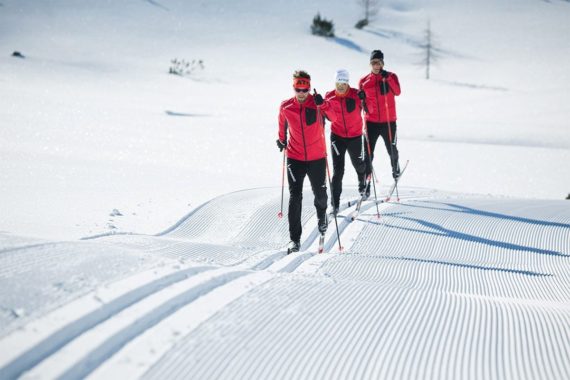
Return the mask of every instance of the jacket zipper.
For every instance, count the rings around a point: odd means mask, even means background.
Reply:
[[[379,100],[380,94],[378,93],[379,89],[379,85],[377,77],[376,80],[376,87],[375,85],[377,95],[376,99],[377,105],[377,109],[379,120],[380,123],[381,121],[380,111]]]
[[[303,110],[303,106],[301,104],[300,109],[300,123],[303,140],[304,149],[305,161],[308,161],[306,143],[304,130],[303,123],[302,114]]]
[[[345,129],[345,137],[348,137],[348,132],[347,128],[346,123],[344,112],[343,100],[344,100],[344,104],[346,105],[346,98],[344,99],[341,99],[341,110],[342,114],[343,122]]]

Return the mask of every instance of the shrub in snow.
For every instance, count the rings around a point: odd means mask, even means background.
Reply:
[[[313,18],[313,23],[311,27],[311,31],[313,35],[328,37],[334,37],[334,25],[332,20],[327,20],[321,17],[319,13]]]
[[[25,56],[21,53],[18,51],[14,51],[12,54],[13,57],[21,58],[25,58]]]
[[[204,70],[204,65],[202,60],[194,60],[194,59],[190,62],[183,59],[179,60],[176,58],[171,60],[171,65],[169,69],[169,73],[180,76],[191,75],[198,70]]]
[[[570,200],[570,192],[566,198],[566,200]]]

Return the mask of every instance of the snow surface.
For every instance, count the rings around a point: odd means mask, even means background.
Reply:
[[[570,379],[570,203],[564,199],[570,192],[569,75],[565,62],[570,58],[570,2],[533,0],[383,1],[375,21],[361,31],[352,27],[362,14],[356,1],[194,1],[170,0],[0,1],[0,133],[0,378],[177,378]],[[354,208],[356,176],[347,168],[339,232],[344,251],[340,253],[333,223],[327,237],[324,254],[316,256],[317,232],[311,193],[304,195],[302,252],[287,256],[283,250],[288,238],[287,222],[276,217],[280,204],[281,156],[275,147],[277,106],[291,95],[290,73],[299,67],[311,72],[314,87],[323,92],[332,89],[335,69],[348,68],[352,85],[368,71],[368,52],[379,47],[385,52],[387,69],[398,73],[403,91],[398,100],[399,151],[410,163],[399,189],[401,202],[379,204],[365,202],[361,216],[351,224],[346,218]],[[437,39],[440,58],[425,81],[420,46],[428,18]],[[167,74],[171,59],[203,59],[206,68],[184,78]],[[331,40],[310,35],[309,25],[316,12],[335,22],[337,36]],[[390,183],[387,156],[378,149],[375,162],[379,194],[385,194]],[[11,57],[17,49],[25,58]]]

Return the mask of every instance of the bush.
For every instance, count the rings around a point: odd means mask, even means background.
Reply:
[[[185,61],[184,59],[180,60],[176,58],[171,60],[171,65],[169,69],[169,74],[172,74],[181,76],[190,75],[194,73],[195,71],[204,69],[204,65],[202,60],[193,60],[190,62]]]
[[[355,25],[355,28],[360,29],[361,29],[369,24],[367,23],[369,23],[367,19],[361,19],[363,20],[359,20]]]
[[[334,37],[334,26],[333,22],[322,18],[319,13],[313,18],[313,23],[311,27],[311,31],[313,35],[328,37]]]

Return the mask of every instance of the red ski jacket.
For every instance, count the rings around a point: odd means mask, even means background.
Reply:
[[[350,87],[344,96],[338,95],[335,90],[328,92],[325,97],[325,100],[321,108],[332,123],[331,128],[332,133],[340,137],[348,138],[357,137],[362,135],[362,124],[363,126],[361,111],[362,109],[361,102],[358,96],[358,90]]]
[[[324,136],[324,123],[317,120],[318,112],[313,96],[309,95],[304,103],[300,104],[295,97],[289,99],[282,102],[280,106],[278,119],[279,125],[278,137],[280,141],[285,142],[289,136],[286,150],[288,158],[303,161],[310,161],[320,159],[326,157],[326,144]]]
[[[392,122],[397,120],[395,100],[394,97],[400,95],[401,91],[399,81],[397,75],[393,73],[389,73],[388,77],[384,78],[379,74],[370,73],[359,80],[359,88],[366,93],[366,103],[368,110],[366,116],[366,120],[372,122]]]

